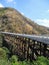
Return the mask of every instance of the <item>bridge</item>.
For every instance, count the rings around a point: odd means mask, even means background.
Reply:
[[[49,37],[48,36],[39,35],[39,36],[38,35],[18,34],[18,33],[10,33],[10,32],[0,32],[0,34],[2,34],[3,35],[3,45],[7,47],[11,50],[12,54],[18,55],[20,58],[27,59],[28,61],[29,59],[32,60],[33,59],[33,60],[36,59],[38,56],[45,56],[46,57],[49,58]],[[11,42],[10,41],[11,41]],[[7,42],[7,43],[6,43]],[[14,49],[13,48],[14,48]],[[12,49],[13,49],[13,50]]]

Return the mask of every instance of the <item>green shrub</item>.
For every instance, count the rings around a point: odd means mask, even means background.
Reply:
[[[7,59],[6,51],[4,49],[0,48],[0,59]]]
[[[0,61],[0,65],[12,65],[9,61],[2,59]]]
[[[40,58],[39,56],[35,62],[34,60],[34,65],[49,65],[49,60],[46,58],[42,56]]]
[[[18,61],[18,57],[15,55],[14,55],[10,58],[11,62],[17,62]]]
[[[29,61],[23,61],[19,63],[22,65],[31,65],[33,64]]]
[[[0,47],[2,47],[2,35],[0,35]]]
[[[12,65],[19,65],[18,58],[16,55],[13,55],[10,59]]]
[[[11,52],[7,49],[9,48],[3,47],[1,48],[4,49],[7,54]]]

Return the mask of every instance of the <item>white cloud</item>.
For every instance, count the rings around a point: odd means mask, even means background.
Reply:
[[[49,13],[49,9],[45,12]]]
[[[14,4],[15,5],[17,3],[13,0],[5,0],[5,2]]]
[[[21,12],[22,15],[25,15],[23,14],[25,13]]]
[[[0,7],[5,7],[1,4],[0,2]]]
[[[49,10],[48,11],[49,13]]]
[[[12,2],[15,4],[16,4],[16,2]]]
[[[4,0],[8,2],[7,3],[13,2],[13,0]]]
[[[48,27],[49,27],[49,19],[37,19],[36,22],[41,25]]]

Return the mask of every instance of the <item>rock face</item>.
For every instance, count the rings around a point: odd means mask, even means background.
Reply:
[[[41,26],[37,24],[33,21],[27,18],[16,10],[12,8],[0,8],[0,31],[13,32],[19,33],[30,34],[49,34],[49,28],[47,28],[43,26]]]

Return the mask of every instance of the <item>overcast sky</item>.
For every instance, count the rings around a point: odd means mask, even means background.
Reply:
[[[0,7],[11,7],[16,9],[24,15],[29,18],[33,20],[37,23],[41,25],[43,25],[49,27],[49,0],[0,0]]]

